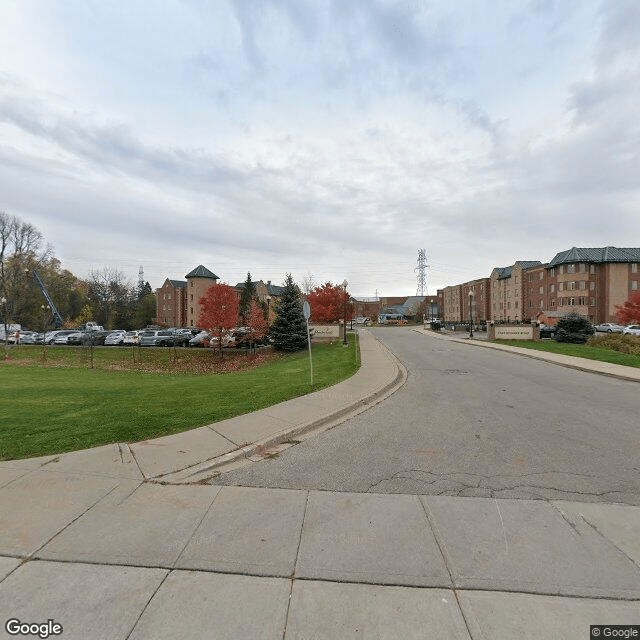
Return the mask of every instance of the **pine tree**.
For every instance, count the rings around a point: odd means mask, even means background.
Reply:
[[[245,326],[248,324],[248,319],[252,301],[257,297],[255,284],[252,281],[250,272],[248,272],[246,281],[245,281],[241,295],[239,305],[239,313],[242,325]]]
[[[275,350],[292,352],[301,350],[307,347],[307,334],[306,323],[303,313],[303,302],[299,288],[293,281],[291,274],[288,274],[285,280],[283,291],[276,308],[277,316],[271,326],[270,334],[273,339]]]

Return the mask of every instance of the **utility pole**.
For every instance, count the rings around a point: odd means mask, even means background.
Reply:
[[[428,295],[426,287],[426,270],[428,267],[426,253],[426,249],[418,249],[418,266],[413,270],[418,272],[417,281],[418,285],[416,294],[421,296]]]

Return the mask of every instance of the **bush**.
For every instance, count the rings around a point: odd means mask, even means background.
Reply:
[[[625,335],[612,333],[605,336],[599,337],[593,336],[587,341],[587,346],[592,347],[598,347],[610,349],[622,353],[640,356],[640,337],[627,334]]]
[[[574,312],[567,314],[558,320],[556,327],[555,341],[560,342],[581,344],[586,343],[590,336],[595,333],[595,329],[588,318]]]

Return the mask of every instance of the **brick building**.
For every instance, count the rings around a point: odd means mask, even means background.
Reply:
[[[520,322],[528,317],[525,308],[525,279],[528,283],[528,271],[543,264],[539,261],[516,261],[512,266],[493,269],[490,278],[490,299],[489,320],[501,322]]]
[[[156,323],[163,326],[174,327],[197,327],[197,321],[200,311],[199,300],[210,286],[218,281],[218,277],[201,264],[185,276],[186,281],[173,280],[167,278],[162,286],[156,290],[156,304],[157,308]]]
[[[472,318],[474,323],[485,322],[489,319],[490,293],[490,278],[480,278],[461,285],[461,302],[462,306],[461,317],[461,321],[466,321]]]

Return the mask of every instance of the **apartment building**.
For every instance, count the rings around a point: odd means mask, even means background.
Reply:
[[[185,276],[186,281],[174,280],[167,278],[162,286],[156,290],[156,304],[157,308],[156,323],[163,326],[184,327],[197,327],[197,322],[200,312],[199,300],[210,286],[220,279],[203,265],[199,265]]]
[[[454,323],[463,321],[463,315],[464,309],[462,299],[462,284],[445,287],[442,291],[442,303],[443,321],[446,323]]]
[[[490,278],[481,278],[461,284],[461,303],[462,305],[461,320],[466,321],[473,319],[474,323],[485,322],[489,319],[490,293],[490,289],[491,283]]]
[[[525,280],[528,280],[528,271],[542,265],[541,261],[517,261],[511,266],[494,268],[490,276],[490,304],[489,319],[498,322],[521,322],[528,317],[525,307]]]
[[[571,312],[576,312],[591,319],[593,323],[616,322],[617,306],[622,306],[628,299],[632,291],[640,291],[640,248],[619,248],[615,247],[593,248],[573,248],[555,255],[547,267],[546,299],[540,303],[542,310],[556,316]]]

